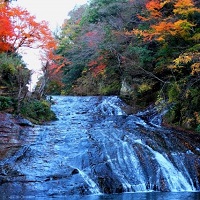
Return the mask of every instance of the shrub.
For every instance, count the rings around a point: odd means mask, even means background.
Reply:
[[[179,87],[177,83],[173,83],[175,84],[172,84],[168,91],[168,95],[169,103],[174,102],[176,102],[178,99],[180,92],[180,91]]]
[[[0,96],[0,111],[3,111],[9,109],[13,109],[13,105],[14,105],[13,101],[11,97]]]
[[[32,122],[36,124],[41,124],[47,121],[55,120],[56,119],[55,115],[52,110],[51,112],[50,106],[51,106],[49,102],[45,100],[30,100],[32,101],[23,102],[21,109],[21,112],[20,112],[23,117],[28,119]]]

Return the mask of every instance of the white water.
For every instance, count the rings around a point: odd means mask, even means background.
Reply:
[[[170,190],[170,191],[174,192],[181,191],[195,191],[195,188],[187,180],[179,170],[175,168],[171,162],[161,154],[160,153],[155,151],[151,148],[148,146],[143,144],[141,140],[134,141],[146,147],[154,155],[156,162],[158,162],[160,166],[160,170],[161,170]],[[191,178],[190,179],[191,181]]]
[[[175,137],[170,137],[172,133],[161,126],[151,126],[151,121],[146,121],[140,117],[142,113],[138,115],[127,115],[122,108],[126,105],[117,97],[53,97],[56,104],[52,106],[53,111],[57,114],[58,120],[42,126],[35,126],[35,132],[34,139],[26,152],[18,153],[19,157],[12,158],[5,163],[0,164],[6,175],[6,170],[12,169],[10,173],[14,173],[15,177],[8,177],[9,182],[4,184],[0,185],[0,190],[17,195],[23,196],[27,194],[50,195],[78,195],[127,192],[171,191],[175,192],[196,191],[199,186],[195,162],[198,163],[199,156],[194,154],[191,150],[185,148],[181,151],[180,141],[170,141]],[[195,149],[200,149],[198,144]],[[194,161],[190,160],[191,154]],[[74,174],[73,170],[78,170]]]
[[[78,170],[80,174],[88,185],[90,190],[92,194],[101,194],[101,193],[98,187],[94,181],[85,173],[81,170]]]

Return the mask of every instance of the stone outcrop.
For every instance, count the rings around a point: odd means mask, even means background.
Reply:
[[[131,87],[126,81],[127,80],[122,80],[122,83],[120,91],[120,95],[123,96],[130,96],[131,92],[132,92],[132,88]]]
[[[15,152],[19,149],[26,139],[25,135],[29,132],[30,134],[32,124],[27,120],[24,119],[20,117],[16,117],[10,114],[6,113],[0,113],[0,160],[4,159],[4,158],[12,156]]]

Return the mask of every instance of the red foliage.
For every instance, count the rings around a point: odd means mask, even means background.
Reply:
[[[106,64],[101,63],[93,69],[93,73],[94,77],[98,76],[99,74],[103,74],[106,67]]]
[[[88,65],[90,67],[92,67],[98,64],[99,63],[95,60],[93,60],[89,62]]]
[[[49,49],[48,50],[56,47],[56,43],[52,35],[50,30],[49,30],[47,22],[43,21],[39,23],[40,22],[36,22],[35,16],[32,16],[27,10],[23,9],[20,7],[11,7],[7,4],[1,3],[0,6],[0,39],[1,47],[0,51],[16,51],[21,47],[40,48],[45,50]]]
[[[106,66],[105,61],[103,56],[101,56],[96,59],[98,60],[93,60],[88,63],[89,70],[91,70],[93,74],[94,77],[96,77],[100,74],[103,74],[105,70]]]
[[[90,31],[85,34],[85,39],[87,42],[89,47],[97,47],[98,45],[99,39],[101,38],[99,33],[95,30],[91,31]]]
[[[13,34],[13,30],[9,15],[8,16],[8,11],[9,7],[5,4],[4,3],[0,3],[0,52],[6,52],[11,48],[9,42],[6,40],[9,35],[10,38]]]
[[[96,31],[89,31],[91,32],[87,32],[85,35],[88,37],[96,37],[97,33]]]

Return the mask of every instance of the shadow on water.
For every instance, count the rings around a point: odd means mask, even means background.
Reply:
[[[103,195],[91,195],[81,196],[77,195],[69,196],[60,196],[48,197],[28,196],[24,197],[16,196],[1,196],[0,200],[13,199],[32,200],[32,199],[43,200],[55,199],[66,200],[199,200],[200,198],[200,193],[198,192],[176,192],[178,193],[172,192],[148,192],[144,193],[125,193],[121,194]]]
[[[200,199],[200,193],[174,193],[168,192],[164,193],[156,192],[151,192],[149,193],[130,193],[118,194],[108,195],[96,196],[92,196],[76,198],[77,197],[72,198],[72,200],[78,199],[81,200],[196,200]]]

